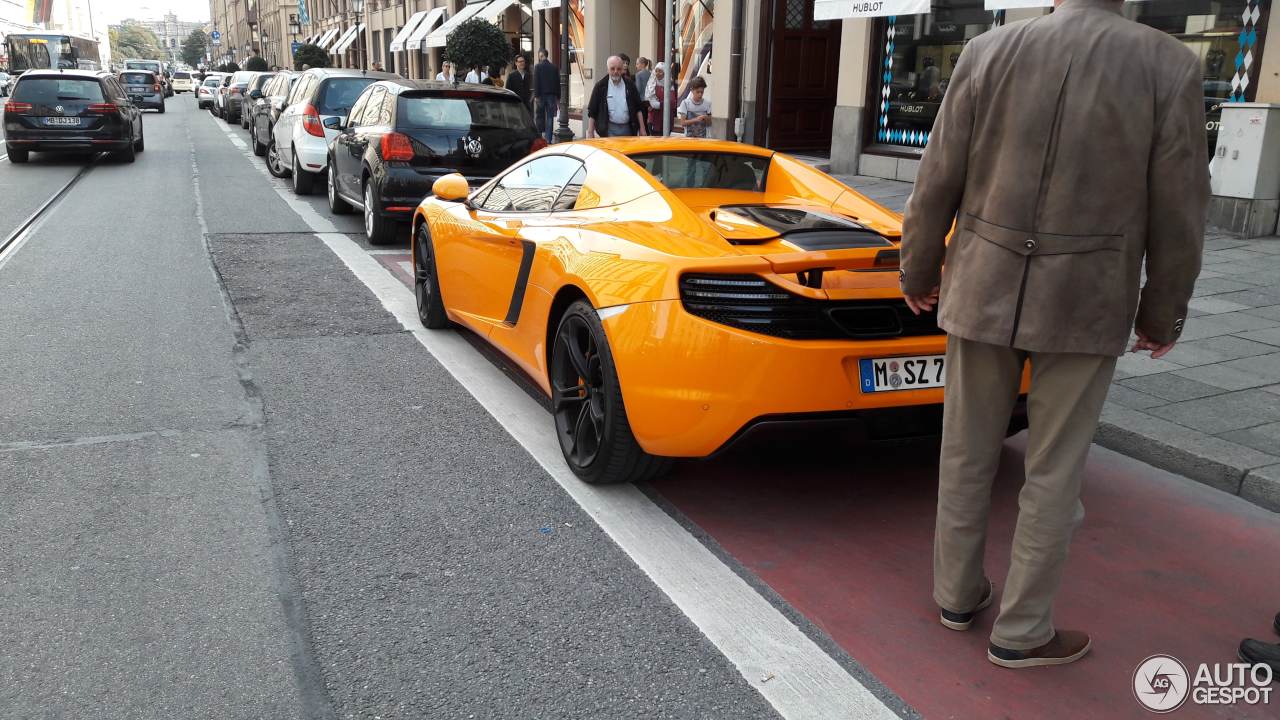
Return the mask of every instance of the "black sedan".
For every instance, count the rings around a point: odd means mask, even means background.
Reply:
[[[456,86],[452,83],[398,79],[370,84],[353,104],[346,118],[332,122],[341,131],[329,146],[328,196],[330,208],[336,215],[350,212],[354,206],[364,212],[366,237],[374,244],[392,241],[398,221],[408,220],[421,200],[431,193],[432,184],[442,175],[461,172],[473,187],[484,183],[522,157],[545,146],[524,103],[511,91],[480,85]]]
[[[125,162],[134,162],[135,153],[144,150],[142,113],[110,72],[98,71],[59,70],[32,70],[23,74],[15,85],[12,97],[4,104],[4,135],[10,163],[27,163],[31,151],[52,152],[115,151]]]

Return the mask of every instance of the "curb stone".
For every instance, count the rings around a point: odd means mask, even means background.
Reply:
[[[1240,496],[1262,507],[1275,512],[1280,512],[1280,464],[1252,470],[1244,480]]]

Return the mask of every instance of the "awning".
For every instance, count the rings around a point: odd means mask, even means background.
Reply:
[[[322,49],[326,48],[332,41],[341,28],[334,28],[325,32],[315,44]]]
[[[836,20],[850,18],[926,14],[931,13],[931,0],[815,0],[813,15],[814,21]]]
[[[329,53],[337,55],[343,54],[356,40],[364,31],[366,26],[363,23],[358,26],[349,29],[333,47]]]
[[[404,43],[421,21],[430,11],[420,11],[411,16],[390,43],[388,47],[388,52],[400,52],[404,50]]]
[[[494,23],[511,5],[518,5],[524,12],[529,13],[529,7],[519,0],[491,0],[490,2],[467,5],[438,29],[427,36],[424,42],[426,47],[442,47],[446,44],[448,36],[458,25],[473,17],[479,17]],[[930,1],[924,0],[926,4]]]
[[[404,46],[406,50],[420,50],[423,46],[423,42],[426,37],[444,18],[447,13],[447,7],[441,6],[430,11],[425,19],[420,22],[407,39]]]
[[[1048,7],[1053,6],[1053,0],[985,0],[985,9],[990,10],[997,10],[1021,8]]]

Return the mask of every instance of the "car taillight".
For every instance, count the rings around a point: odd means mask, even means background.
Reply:
[[[153,90],[158,92],[161,90],[161,86],[158,82],[153,84]]]
[[[304,130],[309,134],[318,137],[324,138],[324,129],[316,109],[313,105],[308,104],[304,107],[302,115],[302,122]]]
[[[106,114],[119,112],[119,107],[113,103],[93,103],[86,106],[86,111],[90,113]]]
[[[547,143],[544,137],[538,137],[530,144],[529,153],[531,154],[547,147]]]
[[[407,162],[412,160],[415,154],[410,140],[406,135],[399,133],[390,133],[382,137],[380,147],[380,154],[384,161],[396,161]]]
[[[7,101],[4,106],[4,112],[7,114],[11,113],[18,114],[28,112],[32,109],[32,105],[28,103],[23,102]]]

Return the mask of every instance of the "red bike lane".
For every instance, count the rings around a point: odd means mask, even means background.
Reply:
[[[1162,653],[1180,659],[1193,675],[1200,663],[1235,663],[1237,642],[1244,637],[1272,638],[1271,620],[1280,607],[1280,517],[1232,496],[1095,446],[1085,470],[1085,521],[1076,533],[1055,613],[1058,627],[1089,631],[1094,647],[1087,658],[1065,667],[1007,670],[988,663],[985,653],[995,607],[983,613],[967,633],[942,628],[931,596],[932,538],[936,498],[937,445],[924,442],[872,445],[847,444],[839,433],[793,434],[742,443],[714,459],[683,462],[652,487],[668,502],[925,718],[1138,718],[1152,716],[1133,696],[1134,671],[1146,657]],[[986,570],[1000,591],[1007,570],[1025,447],[1024,434],[1007,441],[994,488]],[[1280,717],[1279,695],[1266,706],[1185,704],[1169,717],[1250,719]],[[413,287],[408,252],[376,256],[406,285]]]

